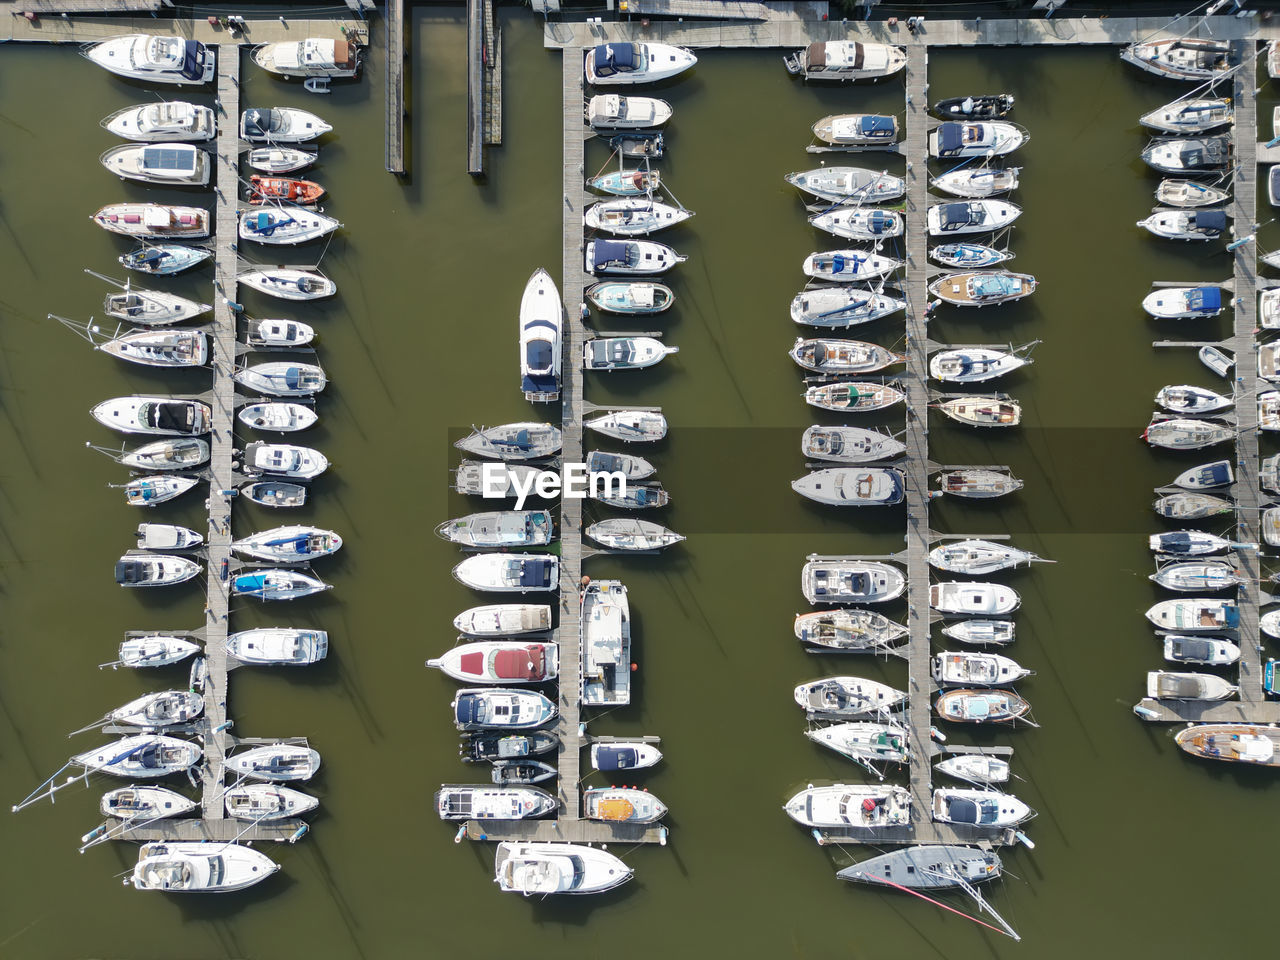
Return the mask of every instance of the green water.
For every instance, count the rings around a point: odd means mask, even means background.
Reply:
[[[1143,534],[1158,529],[1149,490],[1203,457],[1156,456],[1137,440],[1161,384],[1214,381],[1188,351],[1152,351],[1150,340],[1193,332],[1148,321],[1138,306],[1151,281],[1227,277],[1226,255],[1155,241],[1130,226],[1150,209],[1155,180],[1135,157],[1146,141],[1134,118],[1184,91],[1124,70],[1112,50],[946,52],[931,56],[931,97],[1009,89],[1033,140],[1017,156],[1023,170],[1014,266],[1042,282],[1033,299],[978,315],[938,310],[932,336],[957,343],[1043,340],[1032,366],[1006,383],[1028,413],[1022,430],[993,436],[935,422],[931,439],[938,462],[1009,463],[1027,488],[1009,502],[936,505],[938,530],[1014,534],[1017,543],[1060,562],[1008,578],[1024,595],[1013,656],[1038,674],[1023,686],[1042,728],[951,739],[1014,745],[1015,791],[1041,812],[1027,829],[1038,849],[1007,852],[1008,877],[988,893],[1025,939],[1022,947],[914,900],[846,886],[832,876],[849,858],[816,845],[779,808],[805,782],[861,775],[805,739],[790,687],[824,673],[851,672],[905,686],[904,663],[810,657],[790,637],[805,553],[886,551],[902,543],[899,514],[837,515],[797,500],[786,484],[803,470],[798,435],[813,419],[786,351],[797,333],[786,315],[805,254],[823,246],[781,175],[810,166],[808,126],[823,113],[900,108],[900,87],[823,90],[789,81],[775,51],[705,54],[693,76],[663,86],[676,111],[663,178],[698,216],[668,239],[691,259],[670,275],[679,303],[656,324],[682,351],[652,371],[587,379],[588,398],[662,404],[673,429],[653,457],[675,501],[662,520],[691,539],[662,559],[592,560],[591,575],[624,577],[635,617],[636,700],[592,726],[594,733],[659,733],[667,761],[643,780],[670,806],[671,846],[623,851],[638,879],[615,894],[578,902],[528,902],[493,889],[491,847],[461,844],[428,808],[436,785],[465,778],[447,708],[453,683],[420,665],[451,643],[450,618],[477,600],[448,577],[457,555],[430,534],[436,522],[480,507],[447,493],[450,431],[529,416],[517,390],[515,315],[522,286],[537,265],[560,277],[560,63],[527,15],[506,15],[504,140],[479,186],[465,172],[464,24],[458,19],[414,18],[410,183],[383,173],[380,51],[362,84],[314,99],[247,66],[244,105],[294,104],[319,111],[336,126],[314,175],[332,191],[326,210],[347,225],[322,264],[341,289],[334,302],[273,310],[317,325],[330,385],[308,438],[334,461],[295,520],[338,529],[347,547],[317,569],[336,589],[319,599],[235,610],[234,628],[274,623],[328,628],[330,658],[307,671],[237,671],[229,705],[240,736],[308,735],[325,762],[309,789],[324,801],[305,842],[266,850],[285,870],[250,892],[213,899],[148,896],[119,885],[135,851],[121,844],[76,855],[76,838],[98,822],[96,787],[0,821],[0,957],[696,956],[1139,956],[1245,952],[1264,944],[1275,856],[1272,777],[1193,763],[1128,711],[1160,652],[1140,613],[1156,599]],[[96,120],[149,94],[100,72],[66,49],[5,47],[0,61],[0,446],[0,779],[13,802],[95,738],[63,734],[144,691],[183,683],[184,675],[97,672],[126,629],[193,628],[201,619],[198,587],[125,594],[109,575],[140,517],[121,503],[122,470],[82,446],[113,441],[87,417],[92,403],[131,392],[203,389],[203,376],[150,373],[94,354],[44,315],[99,313],[103,287],[81,267],[112,273],[122,244],[87,222],[101,203],[161,194],[111,180],[94,159],[111,141]],[[285,521],[282,516],[238,505],[237,534]],[[152,518],[203,526],[197,495]],[[885,320],[852,334],[892,346],[902,327]],[[209,299],[208,272],[164,286]],[[268,315],[269,302],[244,293],[249,314]]]

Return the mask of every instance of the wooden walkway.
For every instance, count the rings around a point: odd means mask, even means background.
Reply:
[[[468,149],[467,172],[473,176],[482,175],[484,171],[483,156],[483,119],[484,97],[483,93],[484,51],[483,0],[467,0],[467,137]]]
[[[344,18],[310,20],[246,19],[242,30],[234,34],[219,25],[210,24],[207,19],[172,19],[151,17],[78,19],[58,17],[31,22],[20,16],[0,17],[0,41],[82,44],[130,33],[145,33],[162,36],[179,36],[225,47],[312,38],[347,39],[365,46],[368,42],[368,25],[364,21]]]
[[[60,15],[64,13],[82,15],[119,15],[143,12],[157,12],[174,6],[172,0],[22,0],[0,4],[0,16],[20,16],[29,12],[38,15]]]
[[[385,18],[385,166],[387,171],[396,175],[403,175],[406,171],[404,152],[405,103],[404,94],[406,49],[405,44],[404,0],[387,0]]]

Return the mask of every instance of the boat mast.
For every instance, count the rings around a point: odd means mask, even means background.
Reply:
[[[916,897],[995,932],[1002,933],[1018,941],[1021,939],[990,907],[969,883],[960,880],[962,887],[998,919],[1004,928],[997,927],[910,888],[874,874],[866,873],[859,877],[883,884]],[[960,879],[945,874],[948,879]]]
[[[926,872],[935,874],[951,880],[972,898],[980,909],[990,914],[1000,925],[1005,933],[1016,941],[1020,941],[1021,937],[1016,932],[981,895],[977,888],[961,876],[953,864],[949,864],[944,868],[936,867],[927,869]]]

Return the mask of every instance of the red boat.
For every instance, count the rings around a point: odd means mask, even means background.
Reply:
[[[313,204],[319,201],[326,191],[322,186],[313,181],[256,175],[250,177],[251,187],[249,203],[254,205],[282,201],[305,205]]]

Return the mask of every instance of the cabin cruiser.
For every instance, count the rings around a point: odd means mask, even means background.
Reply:
[[[284,782],[311,779],[320,768],[321,758],[319,753],[305,744],[274,743],[239,751],[225,758],[225,766],[232,775],[257,780]]]
[[[812,43],[784,57],[784,64],[791,75],[801,75],[808,80],[878,80],[902,70],[906,65],[907,57],[903,47],[882,43],[839,40]]]
[[[315,338],[315,329],[308,324],[292,320],[273,318],[251,319],[246,321],[246,344],[256,347],[281,348],[306,346]]]
[[[264,401],[246,405],[238,411],[237,417],[244,425],[261,430],[279,432],[295,432],[307,429],[318,421],[318,416],[312,408],[299,403],[272,401]]]
[[[1004,228],[1019,217],[1023,211],[1016,205],[999,200],[984,199],[978,200],[938,203],[929,207],[926,217],[929,237],[939,237],[990,232]]]
[[[1239,646],[1229,641],[1217,638],[1170,634],[1163,637],[1163,653],[1166,660],[1171,662],[1202,665],[1223,666],[1235,663],[1239,660],[1241,653]]]
[[[1239,609],[1233,601],[1204,598],[1163,600],[1146,611],[1147,619],[1158,628],[1178,633],[1219,631],[1237,629],[1239,625]]]
[[[898,128],[897,118],[893,116],[855,113],[825,116],[811,127],[815,138],[829,144],[837,146],[878,146],[891,147],[897,142]]]
[[[296,628],[252,628],[232,634],[225,640],[228,655],[244,663],[260,665],[309,665],[325,658],[328,650],[328,635],[326,631]]]
[[[980,539],[949,540],[928,553],[928,561],[935,569],[970,575],[985,575],[1003,570],[1045,561],[1033,553],[1015,548],[1006,544]]]
[[[814,252],[804,259],[802,270],[806,275],[817,279],[840,283],[872,280],[886,276],[903,267],[903,261],[860,249]]]
[[[1021,420],[1021,406],[1014,401],[1002,395],[990,396],[973,395],[953,398],[929,406],[939,410],[950,418],[967,425],[979,427],[1008,427],[1020,425]]]
[[[959,383],[974,383],[985,382],[1008,374],[1032,362],[1030,357],[1020,353],[980,347],[965,347],[957,349],[940,351],[930,356],[929,365],[930,376],[942,382]]]
[[[1015,623],[1011,620],[970,619],[957,622],[943,627],[941,632],[946,636],[965,643],[978,644],[1005,644],[1013,642],[1015,638]]]
[[[518,497],[517,483],[522,489],[533,490],[539,476],[545,472],[539,467],[522,464],[503,463],[501,475],[495,479],[503,486],[497,486],[494,478],[486,476],[486,462],[463,460],[455,471],[453,489],[460,494],[483,496],[487,499]]]
[[[247,445],[244,450],[243,469],[247,475],[269,474],[275,476],[303,479],[312,479],[325,471],[329,464],[327,458],[316,449],[288,444],[273,444],[255,442]]]
[[[1165,532],[1148,536],[1151,551],[1172,556],[1202,556],[1222,552],[1234,547],[1244,548],[1250,545],[1240,544],[1197,529]]]
[[[662,753],[654,744],[645,740],[631,740],[608,738],[600,738],[590,744],[590,762],[592,769],[604,772],[629,771],[655,766],[662,759]]]
[[[117,261],[128,269],[157,276],[168,276],[175,275],[198,265],[213,255],[210,249],[173,243],[163,244],[144,244],[138,248],[120,256]]]
[[[897,724],[852,721],[823,726],[813,727],[805,731],[805,735],[815,743],[825,746],[857,763],[866,764],[877,762],[905,763],[909,761],[908,730]]]
[[[1163,206],[1172,207],[1199,207],[1221,205],[1228,201],[1230,196],[1228,191],[1219,187],[1193,180],[1181,179],[1165,179],[1160,182],[1154,195],[1157,202]]]
[[[579,643],[581,654],[581,702],[589,706],[616,706],[629,704],[631,696],[631,617],[627,589],[621,581],[600,579],[586,584],[580,592]]]
[[[997,250],[989,246],[973,243],[958,242],[936,245],[930,248],[929,255],[935,261],[945,266],[961,269],[979,269],[991,267],[1012,259],[1014,254],[1006,250]]]
[[[948,758],[934,765],[935,770],[959,780],[984,785],[1007,782],[1010,777],[1010,764],[1004,760],[980,754],[960,754]]]
[[[126,821],[149,821],[183,816],[198,808],[200,804],[172,790],[156,786],[121,787],[103,794],[100,804],[100,810],[104,816],[117,818]]]
[[[668,424],[662,413],[643,411],[614,411],[584,422],[583,426],[594,430],[607,436],[626,442],[644,442],[661,440],[666,436]]]
[[[544,546],[552,542],[554,531],[550,513],[544,510],[502,511],[475,513],[440,524],[435,532],[444,539],[466,547],[499,549],[517,547]]]
[[[527,282],[521,301],[519,317],[521,390],[529,402],[551,402],[559,398],[561,389],[563,342],[563,307],[555,283],[545,269],[538,267]],[[631,242],[619,245],[626,246],[644,242]]]
[[[1010,192],[1019,186],[1020,167],[997,168],[985,167],[963,168],[949,171],[932,178],[930,182],[934,188],[957,197],[976,199],[987,198],[998,194]]]
[[[127,281],[120,293],[108,294],[104,300],[104,310],[109,316],[144,326],[157,326],[170,324],[197,317],[210,311],[213,307],[165,292],[131,289]]]
[[[262,44],[253,50],[252,57],[255,63],[264,70],[285,77],[342,79],[355,77],[360,67],[359,45],[349,41],[314,37],[295,41],[286,41]]]
[[[183,101],[162,101],[154,103],[138,104],[118,110],[102,120],[101,125],[109,132],[124,139],[143,142],[206,141],[214,138],[218,130],[213,108]]]
[[[618,473],[628,480],[641,480],[651,477],[656,471],[654,465],[643,457],[592,450],[586,454],[585,463],[588,474],[607,473]]]
[[[929,590],[930,606],[943,615],[968,616],[1005,616],[1017,610],[1020,604],[1020,598],[1016,591],[1006,585],[993,583],[957,582],[932,583]]]
[[[1180,37],[1176,38],[1131,43],[1122,50],[1120,59],[1151,73],[1173,79],[1201,82],[1225,75],[1230,69],[1229,59],[1230,49],[1226,41]]]
[[[239,820],[258,822],[269,822],[298,817],[317,808],[319,804],[319,799],[292,788],[270,783],[247,783],[227,788],[223,793],[224,809],[229,817]]]
[[[1204,388],[1192,385],[1169,385],[1160,389],[1155,397],[1155,403],[1168,410],[1181,413],[1212,413],[1233,406],[1234,399]]]
[[[290,245],[308,242],[321,238],[340,228],[342,224],[335,219],[296,205],[271,209],[256,209],[242,211],[239,218],[238,234],[241,239],[272,245]]]
[[[559,558],[553,555],[532,554],[485,553],[470,556],[454,567],[453,576],[461,583],[475,590],[487,592],[520,592],[559,590]]]
[[[267,142],[273,144],[297,144],[312,140],[330,132],[334,128],[319,117],[301,109],[289,107],[249,108],[241,114],[240,129],[241,138],[251,143]]]
[[[200,651],[200,645],[180,637],[156,634],[130,638],[122,642],[118,649],[118,665],[133,668],[144,668],[166,666],[177,663]]]
[[[334,295],[337,291],[336,283],[313,270],[282,267],[251,270],[238,276],[238,281],[262,293],[282,299],[299,301],[319,299]]]
[[[584,819],[613,823],[633,823],[646,824],[656,822],[666,815],[669,808],[646,790],[630,787],[593,787],[584,790],[582,799]]]
[[[833,208],[810,217],[808,222],[815,227],[837,236],[848,239],[877,241],[902,235],[904,228],[904,219],[899,212],[851,206]]]
[[[945,274],[929,284],[927,292],[943,301],[958,306],[980,307],[1012,302],[1031,295],[1036,290],[1037,282],[1034,276],[1000,270]]]
[[[886,853],[860,861],[839,871],[836,876],[843,880],[868,883],[881,888],[887,880],[909,889],[934,892],[954,889],[999,878],[1003,867],[997,853],[969,846],[929,843],[898,848]]]
[[[210,220],[208,212],[205,208],[147,203],[119,203],[102,207],[90,218],[107,231],[126,236],[143,239],[194,239],[205,238],[210,235]]]
[[[1024,485],[1023,481],[1006,472],[971,468],[942,472],[939,476],[939,490],[950,495],[976,499],[985,499],[998,497],[1020,490]]]
[[[559,674],[559,649],[556,643],[504,640],[489,640],[463,643],[452,648],[440,657],[427,660],[426,667],[439,669],[449,676],[462,682],[506,684],[515,683],[537,683],[555,679]]]
[[[202,761],[203,751],[198,743],[171,737],[148,734],[127,737],[72,757],[70,763],[83,767],[88,772],[98,772],[116,776],[135,778],[157,778],[184,771]]]
[[[456,448],[470,454],[502,460],[529,460],[551,456],[561,449],[562,438],[560,429],[548,423],[518,422],[487,428],[474,429],[473,433],[453,444]]]
[[[999,119],[1007,115],[1014,106],[1015,98],[1013,94],[1001,93],[1001,94],[970,96],[944,99],[934,104],[931,110],[936,116],[944,120],[957,119]]]
[[[802,437],[801,450],[804,456],[821,460],[850,463],[862,463],[888,459],[901,455],[906,449],[905,443],[877,430],[856,427],[815,425],[806,429]]]
[[[673,304],[675,296],[671,288],[661,283],[645,281],[604,280],[591,285],[583,292],[587,299],[601,311],[625,315],[643,315],[663,312]]]
[[[281,868],[262,853],[241,844],[214,841],[172,842],[174,841],[145,843],[141,848],[129,882],[137,889],[174,893],[226,893],[245,889],[262,881]]]
[[[1136,223],[1160,238],[1204,241],[1218,239],[1227,230],[1226,213],[1220,209],[1209,210],[1199,209],[1161,209],[1156,210],[1148,217]]]
[[[809,405],[838,412],[872,412],[887,408],[903,401],[906,395],[895,384],[855,381],[837,381],[810,386],[803,396]]]
[[[180,436],[195,436],[209,432],[212,414],[211,407],[198,401],[174,399],[166,397],[132,396],[104,401],[93,408],[90,413],[98,422],[112,429],[125,433]]]
[[[525,896],[582,895],[601,893],[619,886],[632,878],[633,870],[616,856],[600,848],[577,844],[553,842],[505,841],[498,843],[495,862],[495,881],[503,892],[515,892]]]
[[[590,206],[584,213],[584,223],[586,227],[622,236],[641,236],[674,226],[694,216],[692,211],[648,198],[624,198],[600,201]]]
[[[612,518],[590,524],[583,531],[586,536],[608,549],[630,551],[657,551],[684,541],[685,537],[652,521],[632,518]]]
[[[663,125],[671,118],[673,111],[671,105],[663,100],[649,97],[621,96],[614,94],[603,94],[590,97],[585,108],[585,119],[590,126],[598,130],[627,130],[653,128]]]
[[[176,476],[147,476],[134,478],[124,485],[127,504],[131,506],[150,507],[171,500],[192,489],[197,485],[199,479],[194,477]]]
[[[661,43],[643,43],[613,42],[595,46],[586,53],[584,68],[586,81],[593,85],[631,85],[667,79],[693,67],[698,59],[688,48]]]
[[[1202,287],[1164,287],[1155,289],[1143,299],[1142,307],[1149,315],[1159,318],[1195,318],[1215,316],[1222,312],[1224,305],[1221,288],[1214,286]]]
[[[904,196],[906,188],[904,179],[884,172],[849,166],[822,167],[785,175],[786,182],[815,197],[835,203],[857,202],[862,203],[874,203],[895,200]]]
[[[654,365],[668,355],[678,353],[679,347],[667,345],[652,337],[597,337],[587,340],[583,345],[583,367],[587,370],[601,370],[611,372],[616,370],[639,369]]]
[[[1275,726],[1228,722],[1196,724],[1189,725],[1175,734],[1175,742],[1185,752],[1202,758],[1241,763],[1256,766],[1280,767],[1280,729]]]
[[[1141,436],[1152,446],[1173,450],[1200,449],[1230,441],[1235,438],[1235,430],[1227,422],[1162,416],[1157,414]]]
[[[1177,134],[1198,134],[1230,123],[1233,118],[1232,100],[1224,98],[1193,98],[1176,100],[1141,116],[1138,121],[1143,125],[1163,132]]]
[[[187,723],[200,716],[205,708],[202,694],[186,690],[174,690],[147,694],[132,701],[110,712],[106,717],[109,722],[152,728],[158,728]]]
[[[86,58],[110,72],[126,78],[154,83],[181,85],[202,85],[213,79],[216,70],[215,53],[200,42],[181,38],[140,33],[114,37],[95,43],[86,44],[80,49]]]
[[[445,785],[434,795],[434,807],[442,820],[518,820],[538,818],[556,810],[558,802],[555,797],[538,788],[529,786],[471,785]]]
[[[1229,485],[1235,481],[1231,461],[1227,460],[1218,460],[1187,469],[1178,475],[1173,482],[1174,486],[1192,490],[1217,487]]]
[[[949,159],[972,158],[984,158],[1008,154],[1022,146],[1029,140],[1029,134],[1022,126],[1006,121],[983,121],[967,122],[947,121],[940,124],[927,134],[929,157]]]
[[[470,608],[454,618],[453,624],[460,632],[474,636],[495,637],[548,631],[552,627],[551,610],[549,605],[512,603],[481,606]]]
[[[1012,722],[1025,716],[1030,710],[1030,704],[1012,691],[993,689],[953,689],[942,693],[935,702],[935,711],[939,717],[955,722],[974,723],[978,724]]]
[[[246,161],[250,168],[269,174],[283,174],[295,172],[311,165],[316,161],[319,152],[314,148],[284,147],[256,147],[247,152]]]
[[[1147,697],[1153,699],[1194,700],[1224,700],[1234,695],[1238,688],[1217,675],[1189,672],[1171,672],[1161,670],[1147,672]]]
[[[460,758],[464,763],[483,762],[497,762],[516,759],[522,759],[556,750],[560,744],[559,737],[551,730],[533,730],[517,734],[499,730],[495,731],[475,731],[465,734],[460,744]]]
[[[1258,311],[1259,325],[1264,329],[1275,329],[1280,328],[1280,287],[1274,287],[1263,291],[1259,294]]]
[[[1142,159],[1150,166],[1160,172],[1178,175],[1192,174],[1221,170],[1229,164],[1231,159],[1231,142],[1228,135],[1193,139],[1178,138],[1153,140],[1142,152]]]
[[[136,540],[138,549],[151,551],[196,549],[204,544],[204,536],[189,528],[170,524],[140,523],[136,530]]]
[[[794,698],[797,704],[808,713],[834,717],[848,717],[887,712],[903,705],[908,697],[906,693],[878,682],[850,676],[840,676],[825,678],[800,684],[794,688]]]
[[[289,397],[311,396],[324,390],[327,380],[323,370],[318,365],[286,361],[279,361],[260,364],[239,369],[234,375],[236,382],[252,390],[276,396]]]
[[[538,727],[555,718],[557,711],[556,705],[540,693],[506,688],[465,688],[458,691],[451,704],[457,728],[462,731],[492,729],[524,729]]]
[[[905,477],[901,471],[893,468],[867,467],[832,467],[813,471],[792,482],[792,489],[804,497],[822,504],[841,506],[890,505],[901,503],[905,495]]]
[[[972,826],[980,828],[997,828],[1014,826],[1034,817],[1034,811],[1016,797],[995,791],[964,788],[937,788],[933,794],[933,819],[938,822]]]
[[[312,526],[290,525],[275,528],[232,542],[231,547],[234,551],[263,560],[285,563],[294,563],[311,560],[337,552],[342,546],[342,538],[335,533]]]
[[[825,338],[807,339],[798,337],[788,355],[804,369],[830,376],[867,374],[876,372],[892,365],[905,362],[906,356],[894,353],[876,344],[867,342]]]
[[[250,596],[263,600],[292,600],[312,595],[333,588],[317,578],[294,569],[273,569],[234,576],[231,581],[231,594],[236,595]]]
[[[1009,658],[995,654],[969,652],[945,651],[934,655],[931,664],[931,676],[941,686],[985,687],[1002,686],[1016,682],[1033,673]]]
[[[793,298],[790,308],[791,319],[796,323],[816,327],[847,327],[876,320],[905,309],[907,301],[857,287],[841,285],[828,287],[815,287],[804,290]]]
[[[209,337],[202,331],[175,329],[165,330],[151,330],[143,329],[133,331],[98,344],[97,349],[120,359],[148,366],[161,367],[203,367],[209,361]]]
[[[870,829],[907,826],[911,819],[911,794],[904,788],[891,785],[858,785],[836,784],[831,786],[809,787],[793,796],[784,806],[785,812],[796,822],[809,827],[839,829]]]
[[[100,156],[100,161],[107,170],[123,179],[131,179],[153,184],[206,186],[210,178],[209,154],[192,145],[183,143],[172,143],[164,145],[140,144],[124,144],[109,149]]]
[[[802,571],[802,592],[811,604],[844,604],[885,602],[896,598],[904,592],[906,585],[905,576],[899,568],[882,562],[853,560],[821,560],[813,559],[806,562]]]
[[[650,275],[663,273],[687,259],[669,246],[654,241],[642,240],[619,240],[597,239],[587,241],[584,254],[584,267],[587,272],[594,274]]]

